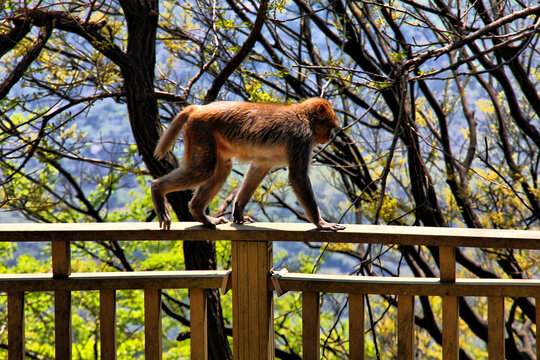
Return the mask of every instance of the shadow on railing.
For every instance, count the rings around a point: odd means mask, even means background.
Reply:
[[[414,296],[441,296],[443,305],[443,360],[459,358],[459,311],[458,298],[462,296],[488,297],[488,351],[490,359],[504,359],[504,297],[533,297],[540,302],[540,280],[484,279],[456,279],[455,247],[540,249],[540,231],[480,230],[467,229],[350,225],[342,232],[317,232],[309,224],[282,224],[222,225],[216,230],[209,230],[192,223],[175,223],[170,231],[158,230],[157,225],[149,223],[103,223],[93,224],[0,224],[0,240],[13,242],[42,241],[52,243],[52,274],[0,274],[0,292],[8,293],[8,360],[24,359],[24,292],[54,291],[55,331],[55,350],[57,359],[70,359],[72,343],[71,326],[71,291],[100,290],[100,323],[101,359],[116,359],[116,289],[144,289],[145,333],[145,359],[161,359],[161,289],[190,289],[191,359],[207,359],[205,289],[231,289],[233,296],[233,329],[234,359],[274,359],[273,308],[273,292],[280,294],[289,291],[302,291],[303,359],[320,359],[320,293],[344,293],[349,295],[349,359],[364,359],[364,294],[392,294],[398,296],[398,359],[414,359]],[[272,241],[394,244],[399,245],[425,245],[439,248],[440,278],[392,278],[272,272]],[[179,240],[232,241],[232,271],[167,271],[116,273],[71,273],[70,256],[70,241],[102,241]],[[540,319],[540,306],[536,307],[536,317]],[[540,344],[540,331],[536,331],[536,340]],[[540,345],[536,357],[540,360]]]

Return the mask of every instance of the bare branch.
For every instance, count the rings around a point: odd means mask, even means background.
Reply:
[[[48,21],[45,26],[41,31],[36,41],[29,51],[25,54],[23,58],[2,84],[0,84],[0,99],[4,98],[15,84],[19,81],[25,72],[39,55],[49,38],[52,32],[53,26],[53,21]]]
[[[96,22],[85,22],[71,13],[66,11],[48,11],[40,9],[34,9],[23,12],[25,13],[15,18],[25,21],[29,20],[37,26],[44,26],[54,20],[54,27],[59,29],[79,35],[88,41],[94,48],[102,53],[110,59],[120,67],[125,69],[132,66],[129,59],[123,51],[116,45],[100,34],[101,29],[106,25],[106,21]]]
[[[429,59],[434,59],[473,42],[485,35],[493,32],[497,29],[517,19],[524,18],[533,15],[540,16],[540,5],[537,6],[530,7],[523,10],[514,12],[491,23],[467,36],[464,36],[457,40],[441,48],[434,50],[428,50],[422,53],[418,54],[413,58],[406,61],[399,66],[396,73],[402,73],[406,68],[409,72],[419,68],[419,66]],[[538,28],[537,26],[533,32],[538,32]]]
[[[6,34],[0,34],[0,58],[3,56],[14,47],[30,32],[31,28],[31,24],[29,21],[19,20],[17,21],[13,21],[15,27],[11,31]]]
[[[260,4],[256,19],[252,29],[248,37],[236,55],[231,58],[222,71],[215,78],[205,97],[204,101],[206,104],[215,100],[220,90],[229,77],[238,67],[249,54],[253,48],[259,36],[263,26],[268,6],[268,0],[263,0]]]

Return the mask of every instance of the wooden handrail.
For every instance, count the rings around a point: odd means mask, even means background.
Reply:
[[[316,231],[312,224],[282,223],[257,223],[245,225],[231,224],[218,225],[216,231],[202,227],[199,223],[183,222],[172,223],[170,231],[159,230],[157,223],[145,223],[129,222],[127,223],[81,223],[39,224],[35,223],[15,224],[0,224],[0,241],[16,242],[39,241],[50,242],[55,240],[70,241],[112,241],[171,240],[216,241],[224,240],[237,241],[282,241],[305,242],[362,243],[404,245],[420,245],[440,247],[502,248],[525,249],[540,249],[540,231],[524,230],[478,229],[425,227],[412,227],[377,225],[348,225],[345,230],[337,232]]]
[[[205,289],[219,289],[228,271],[173,271],[98,273],[71,273],[70,242],[77,241],[207,240],[214,241],[227,240],[232,242],[232,269],[231,280],[233,296],[233,352],[236,360],[273,359],[273,285],[278,284],[281,292],[298,291],[303,294],[304,359],[319,358],[319,301],[321,293],[344,293],[349,295],[350,339],[350,359],[364,359],[364,296],[368,294],[394,294],[398,300],[398,358],[405,360],[414,358],[414,296],[442,296],[443,314],[443,360],[457,360],[459,352],[459,296],[482,296],[488,298],[489,359],[504,359],[504,297],[533,297],[540,304],[540,279],[456,279],[455,248],[460,247],[540,249],[540,231],[409,227],[361,225],[347,225],[345,232],[318,232],[309,224],[261,223],[246,225],[227,224],[218,226],[218,230],[208,230],[195,223],[174,223],[169,231],[159,231],[157,223],[102,223],[98,224],[0,224],[0,242],[46,241],[52,244],[52,274],[0,274],[0,292],[8,293],[8,324],[9,360],[24,360],[24,292],[55,291],[56,358],[68,360],[71,356],[71,291],[100,290],[100,323],[102,360],[116,360],[116,289],[143,289],[145,299],[145,338],[147,359],[161,359],[161,289],[184,288],[190,290],[191,346],[191,359],[207,359]],[[434,246],[439,248],[440,278],[420,278],[404,277],[394,278],[317,274],[281,273],[270,281],[269,273],[272,268],[272,241],[393,244]],[[540,331],[537,331],[537,344],[540,344]],[[540,318],[540,305],[535,314]],[[540,360],[540,346],[536,347]]]

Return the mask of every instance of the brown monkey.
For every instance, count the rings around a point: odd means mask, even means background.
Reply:
[[[154,153],[157,159],[163,158],[184,127],[184,159],[181,167],[152,182],[151,193],[160,228],[170,229],[171,219],[165,197],[168,192],[197,188],[189,205],[190,211],[196,220],[211,228],[218,224],[227,223],[227,219],[208,217],[204,212],[209,203],[222,187],[232,168],[232,157],[251,163],[234,201],[233,210],[233,221],[242,224],[246,219],[243,215],[245,206],[268,171],[276,165],[288,165],[290,183],[309,220],[321,230],[342,230],[345,226],[326,222],[320,215],[308,175],[312,149],[316,144],[328,142],[333,130],[338,129],[338,121],[330,103],[317,97],[295,104],[288,105],[239,102],[217,102],[202,106],[190,105],[177,115],[159,141]]]

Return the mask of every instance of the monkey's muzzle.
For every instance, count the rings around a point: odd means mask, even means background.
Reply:
[[[330,139],[337,137],[337,136],[342,130],[340,126],[334,126],[330,131]]]

